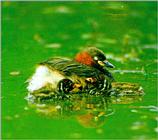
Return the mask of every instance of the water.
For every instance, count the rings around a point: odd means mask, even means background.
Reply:
[[[66,2],[2,2],[2,91],[1,95],[2,107],[2,138],[5,139],[14,138],[12,139],[37,138],[102,138],[107,139],[111,138],[124,139],[156,139],[158,131],[157,123],[158,119],[157,112],[157,70],[156,23],[157,18],[156,11],[156,2]],[[74,111],[65,101],[63,104],[56,104],[50,105],[51,110],[41,104],[37,105],[28,104],[27,100],[24,99],[27,94],[25,81],[33,72],[37,63],[53,56],[59,56],[72,58],[77,52],[87,46],[96,46],[104,51],[109,59],[116,67],[112,72],[116,80],[122,82],[131,82],[140,84],[144,88],[145,95],[139,99],[134,100],[123,98],[123,102],[119,99],[111,101],[105,100],[109,102],[107,108],[107,103],[103,104],[100,100],[101,107],[96,105],[101,110],[97,112],[91,104],[86,110],[87,106],[84,101],[82,107],[76,105],[79,109]],[[68,109],[63,115],[60,110],[65,104]],[[50,110],[56,114],[49,115]],[[101,117],[97,118],[98,114]]]

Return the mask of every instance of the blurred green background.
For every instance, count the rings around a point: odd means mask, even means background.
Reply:
[[[8,139],[10,138],[15,139],[48,138],[52,139],[63,138],[78,138],[131,139],[156,139],[158,131],[157,123],[158,119],[157,113],[158,109],[157,104],[157,45],[157,2],[11,2],[2,2],[2,78],[2,91],[1,95],[2,107],[2,139]],[[33,73],[36,63],[44,60],[50,57],[59,56],[73,58],[76,53],[82,49],[89,46],[93,46],[97,47],[105,52],[108,58],[116,67],[112,72],[117,81],[132,82],[140,84],[143,87],[145,94],[141,101],[135,101],[134,103],[112,104],[112,108],[116,111],[111,115],[106,117],[103,125],[96,127],[86,127],[80,124],[75,117],[59,118],[53,118],[41,115],[33,109],[29,107],[27,101],[24,99],[27,94],[26,87],[24,83],[29,76]]]

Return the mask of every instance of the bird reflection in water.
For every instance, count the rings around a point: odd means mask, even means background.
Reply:
[[[97,128],[105,124],[106,120],[112,115],[116,112],[115,111],[113,107],[112,108],[113,104],[129,104],[136,101],[140,101],[142,99],[142,95],[138,94],[139,95],[128,95],[124,96],[120,95],[111,97],[92,95],[85,95],[73,94],[69,99],[63,100],[48,99],[46,100],[32,100],[30,97],[28,100],[28,106],[31,108],[35,109],[37,113],[46,117],[56,119],[70,119],[75,118],[82,126],[86,127]]]

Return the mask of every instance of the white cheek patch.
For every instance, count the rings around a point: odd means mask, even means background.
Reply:
[[[58,71],[53,71],[47,67],[45,66],[41,66],[43,65],[39,66],[38,66],[34,74],[31,79],[30,78],[29,84],[27,88],[29,92],[34,92],[34,91],[39,89],[43,87],[47,84],[48,84],[48,83],[52,85],[52,88],[55,88],[56,87],[58,82],[63,79],[64,79],[64,76],[57,72]]]

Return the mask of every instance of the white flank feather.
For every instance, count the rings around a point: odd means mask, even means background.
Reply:
[[[38,66],[34,74],[31,79],[30,78],[29,84],[27,88],[29,92],[33,92],[45,86],[47,85],[45,84],[49,84],[48,83],[52,85],[52,88],[56,88],[57,84],[60,80],[64,79],[64,76],[57,72],[58,71],[53,71],[47,67],[43,65],[39,65],[41,66]]]

